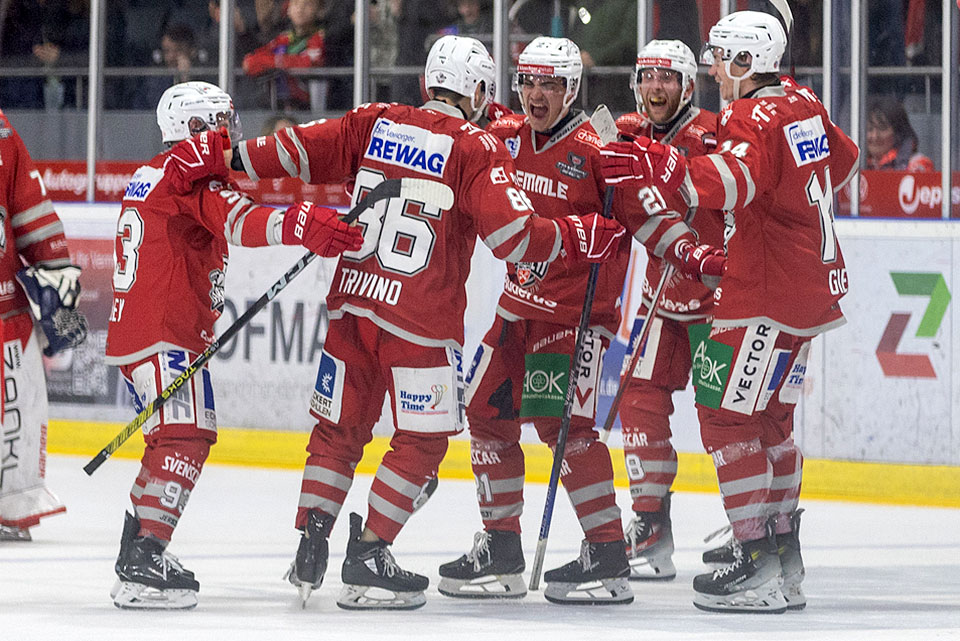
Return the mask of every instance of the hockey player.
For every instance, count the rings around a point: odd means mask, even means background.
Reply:
[[[666,284],[650,327],[642,362],[628,377],[619,412],[634,517],[624,532],[633,580],[673,579],[676,573],[672,558],[674,548],[670,512],[670,489],[677,473],[677,454],[671,443],[670,417],[674,409],[671,394],[685,388],[692,368],[688,326],[706,323],[710,319],[714,292],[696,279],[673,278]],[[616,121],[621,132],[633,137],[641,136],[677,147],[688,159],[715,151],[717,115],[692,104],[698,66],[692,50],[679,40],[652,40],[639,51],[630,85],[636,97],[637,112],[623,115]],[[649,253],[641,305],[632,331],[631,350],[626,354],[624,367],[628,367],[641,331],[666,263]],[[714,209],[690,212],[690,224],[701,243],[723,246],[723,215]],[[687,210],[678,193],[672,197],[677,211]]]
[[[0,451],[0,540],[30,541],[30,531],[42,518],[66,511],[64,505],[45,485],[46,437],[48,414],[45,377],[41,353],[50,356],[82,342],[86,335],[86,321],[76,309],[79,292],[80,268],[71,264],[62,224],[46,194],[46,189],[21,139],[4,114],[0,112],[0,278],[0,318],[2,322],[3,397],[2,447]]]
[[[477,598],[522,597],[527,593],[522,575],[525,566],[520,537],[520,517],[523,507],[524,455],[520,446],[521,422],[533,421],[541,440],[553,448],[558,436],[569,369],[588,280],[588,266],[526,261],[509,266],[494,324],[481,342],[468,377],[467,412],[471,434],[471,454],[484,530],[476,535],[472,551],[440,568],[440,592],[448,596]],[[579,559],[544,574],[546,599],[559,603],[630,603],[633,599],[619,510],[616,504],[610,455],[593,428],[602,355],[620,321],[619,301],[631,249],[627,238],[618,246],[616,257],[601,266],[582,361],[561,476],[585,535]],[[566,38],[538,37],[521,52],[515,83],[525,113],[504,117],[492,124],[488,130],[503,140],[516,161],[518,180],[542,216],[559,216],[571,209],[591,212],[602,207],[605,188],[600,170],[600,140],[583,111],[571,108],[579,90],[582,62],[578,46]],[[654,255],[679,263],[684,249],[695,246],[689,229],[651,188],[645,194],[617,189],[612,211]]]
[[[633,143],[617,143],[605,150],[605,170],[611,182],[653,183],[670,192],[682,186],[688,197],[703,207],[724,209],[728,262],[722,285],[716,291],[712,330],[694,358],[694,371],[698,371],[697,403],[703,443],[716,465],[723,503],[739,546],[730,566],[694,578],[695,606],[716,611],[779,612],[806,605],[800,584],[804,575],[798,536],[802,457],[792,438],[793,412],[799,396],[812,337],[845,322],[838,302],[847,290],[846,269],[833,227],[833,196],[857,170],[859,152],[855,144],[832,123],[813,91],[777,74],[787,39],[778,19],[760,12],[735,12],[720,20],[710,31],[702,59],[719,85],[722,98],[731,102],[720,114],[717,152],[686,161],[667,146],[642,138]]]
[[[330,321],[310,409],[318,422],[311,435],[296,524],[304,533],[288,577],[304,598],[321,583],[328,559],[327,539],[353,481],[354,470],[378,420],[385,394],[389,394],[396,432],[376,474],[369,496],[366,524],[358,514],[350,515],[350,538],[341,572],[343,589],[337,602],[343,608],[411,609],[424,605],[428,578],[399,568],[389,549],[436,473],[447,448],[447,438],[463,429],[461,357],[466,279],[476,236],[500,258],[511,262],[550,263],[564,251],[568,261],[601,261],[618,246],[623,227],[596,214],[540,219],[515,179],[514,164],[502,142],[469,122],[480,116],[493,93],[494,63],[481,42],[471,38],[444,36],[433,45],[426,64],[425,83],[431,98],[422,108],[395,104],[361,105],[340,119],[318,122],[240,144],[236,158],[252,179],[295,175],[308,182],[354,181],[354,202],[384,179],[428,176],[452,187],[456,204],[447,211],[395,198],[366,211],[358,220],[364,231],[364,247],[342,256],[327,299]]]
[[[283,244],[303,245],[321,255],[330,256],[359,247],[362,236],[337,218],[337,211],[300,202],[284,212],[258,205],[229,182],[225,153],[229,153],[229,136],[239,137],[239,121],[229,95],[207,82],[186,82],[165,90],[157,109],[158,124],[168,149],[137,170],[126,188],[117,230],[113,283],[114,297],[107,338],[106,362],[119,366],[138,412],[159,395],[214,338],[214,324],[224,305],[224,276],[230,244],[254,247]],[[117,607],[176,609],[195,607],[200,583],[166,549],[218,433],[210,372],[206,366],[144,425],[145,448],[139,474],[130,491],[134,514],[126,513],[116,570],[118,580],[111,594]]]

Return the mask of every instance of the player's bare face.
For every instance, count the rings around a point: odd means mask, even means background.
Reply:
[[[567,108],[563,105],[566,88],[565,80],[558,77],[525,75],[520,81],[520,87],[523,100],[524,110],[534,131],[546,131],[558,120]]]
[[[722,59],[722,51],[718,49],[714,54],[714,61],[709,70],[709,74],[715,79],[719,86],[721,98],[725,101],[731,101],[735,99],[734,90],[734,77],[738,77],[744,74],[749,70],[750,60],[749,56],[745,60],[746,67],[742,66],[745,63],[739,59],[733,61],[730,67],[732,76],[727,73],[726,64]]]
[[[666,124],[675,114],[679,106],[682,95],[681,78],[680,74],[673,70],[653,68],[639,70],[637,79],[639,83],[641,96],[643,100],[644,109],[650,120],[657,124]]]

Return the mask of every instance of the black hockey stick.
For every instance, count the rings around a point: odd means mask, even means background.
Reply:
[[[584,340],[588,330],[599,271],[600,263],[592,263],[590,269],[582,312],[580,318],[564,404],[562,420],[555,448],[537,546],[531,572],[529,587],[531,591],[538,590],[552,518],[553,509],[559,483],[559,478],[571,422],[573,405],[579,377],[579,365],[584,347]],[[615,140],[617,135],[617,129],[612,117],[605,105],[599,105],[590,120],[596,132],[605,143]],[[610,219],[614,193],[614,186],[607,186],[604,195],[602,216]]]
[[[223,344],[227,342],[276,296],[318,256],[308,251],[285,273],[249,308],[202,352],[184,371],[138,414],[136,418],[124,427],[121,432],[90,461],[82,468],[89,476],[127,440],[213,357]],[[444,209],[449,209],[453,203],[453,193],[449,186],[433,180],[408,178],[384,180],[371,190],[343,219],[348,224],[357,219],[361,213],[381,200],[397,197],[429,204]]]

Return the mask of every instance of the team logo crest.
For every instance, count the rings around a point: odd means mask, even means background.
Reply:
[[[513,159],[516,159],[519,153],[521,145],[521,139],[519,135],[513,138],[504,139],[504,143],[508,151]]]
[[[522,262],[516,264],[516,274],[519,286],[536,291],[539,287],[539,283],[546,276],[549,266],[548,262],[531,263],[529,262]]]
[[[588,175],[584,168],[586,161],[586,157],[568,151],[567,158],[567,162],[558,161],[555,165],[562,175],[578,180],[583,179]]]

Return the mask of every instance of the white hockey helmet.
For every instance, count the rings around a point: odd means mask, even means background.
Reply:
[[[470,97],[473,112],[469,120],[476,121],[483,113],[484,107],[495,98],[495,64],[484,45],[479,40],[468,37],[447,35],[438,39],[430,49],[425,68],[425,86],[427,90],[438,88],[446,89],[460,95]],[[483,98],[479,104],[475,104],[475,90],[479,83],[483,83]]]
[[[642,69],[657,68],[672,70],[680,73],[681,96],[677,112],[685,106],[692,98],[698,67],[696,59],[692,51],[686,44],[679,40],[652,40],[638,52],[634,73],[630,81],[630,87],[634,92],[638,111],[643,111],[643,103],[640,84],[640,73]],[[671,120],[677,113],[670,115]]]
[[[232,141],[239,141],[243,135],[238,114],[235,110],[230,95],[211,83],[199,81],[191,81],[172,86],[163,93],[157,107],[157,120],[164,143],[174,143],[188,138],[207,129],[214,130],[222,126],[227,128]]]
[[[520,96],[521,104],[524,100],[521,91],[522,80],[525,75],[558,77],[564,79],[566,86],[563,103],[564,111],[571,106],[578,96],[583,67],[582,59],[579,47],[572,41],[566,38],[539,36],[529,43],[519,56],[517,71],[513,80],[513,88]]]
[[[781,59],[785,51],[787,43],[786,34],[779,20],[770,14],[754,11],[738,11],[721,18],[710,30],[708,39],[701,53],[701,62],[712,66],[719,55],[726,72],[734,81],[734,96],[739,98],[739,82],[757,73],[779,73]],[[743,76],[735,77],[730,72],[730,65],[743,53],[750,54],[749,68]],[[744,61],[735,63],[739,66],[746,66]]]

